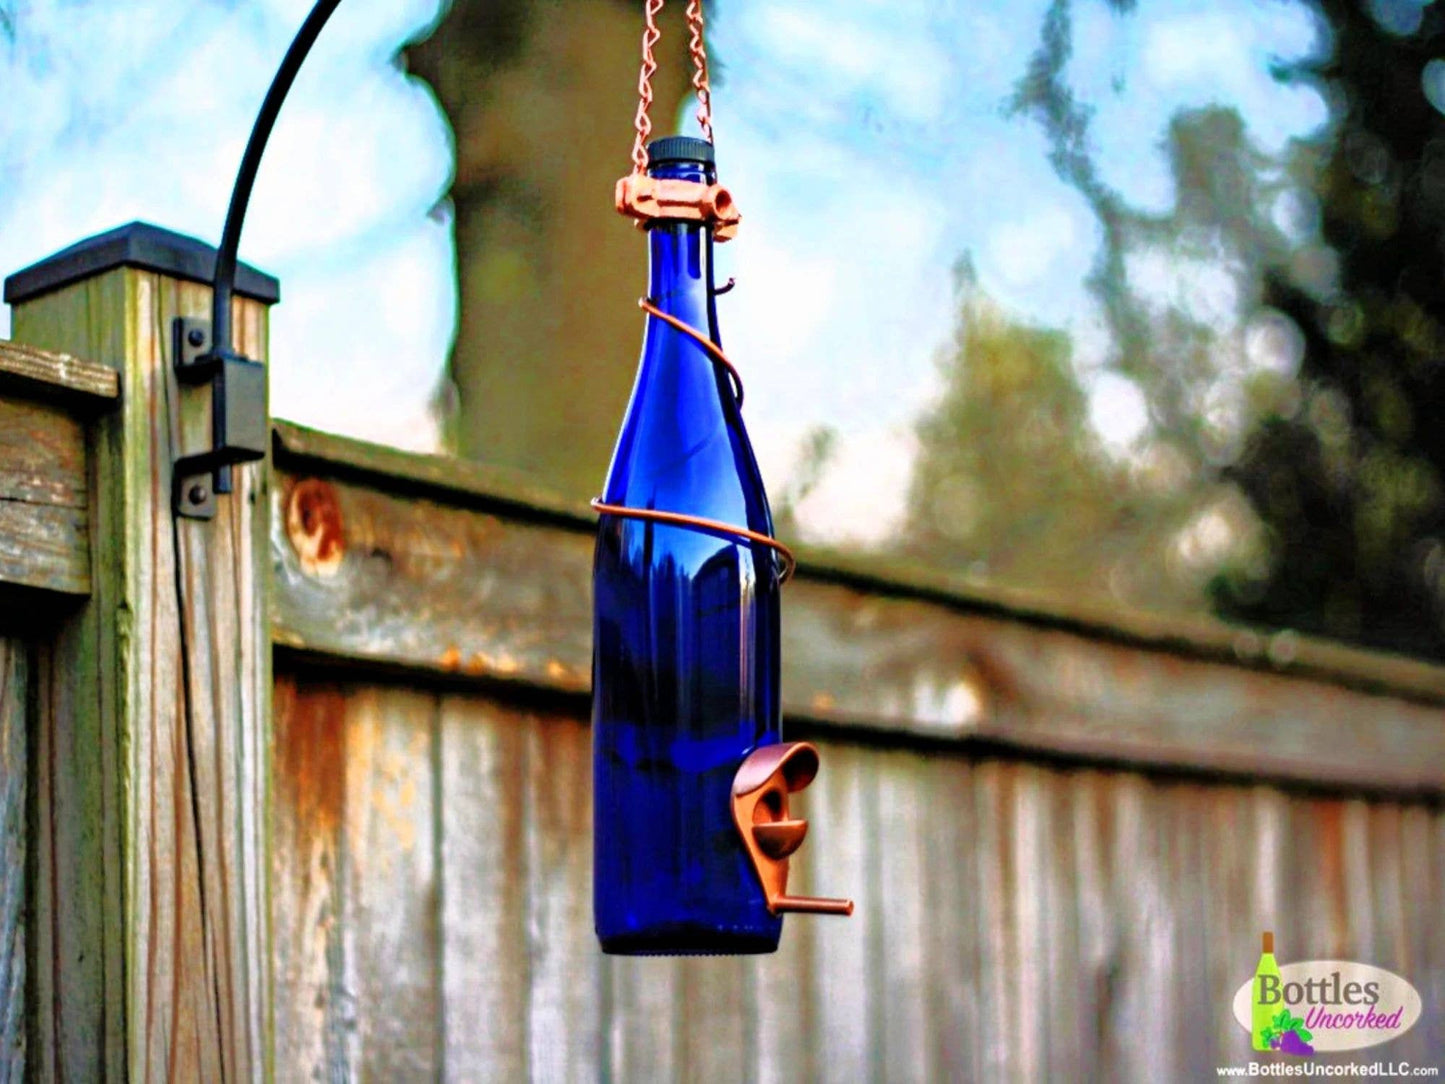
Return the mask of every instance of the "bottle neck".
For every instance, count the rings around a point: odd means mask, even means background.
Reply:
[[[712,232],[706,224],[681,220],[661,219],[649,225],[649,297],[659,309],[689,324],[705,335],[715,335],[716,325],[713,302]],[[712,171],[694,163],[670,162],[650,170],[653,177],[685,180],[708,184],[713,182]]]

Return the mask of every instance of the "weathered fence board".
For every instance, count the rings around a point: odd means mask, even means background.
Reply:
[[[88,527],[87,457],[84,425],[65,408],[48,403],[0,398],[0,582],[75,594],[87,594],[91,587]]]
[[[444,977],[445,1058],[460,1077],[525,1076],[529,1053],[527,992],[528,988],[527,730],[536,720],[492,705],[449,696],[441,705],[439,750],[442,877],[441,940],[448,967]]]
[[[26,646],[21,640],[0,636],[0,1079],[19,1082],[25,1078],[26,1050],[26,965],[27,947],[25,926],[27,851],[27,778],[29,770],[27,752],[28,672]]]
[[[56,921],[66,938],[91,928],[79,965],[57,944],[53,975],[36,975],[37,988],[54,988],[54,1022],[38,1021],[35,1048],[61,1052],[51,1074],[86,1079],[127,1075],[137,1079],[246,1078],[264,1073],[271,1045],[265,844],[270,678],[264,584],[266,483],[264,466],[238,469],[235,493],[220,502],[214,522],[172,520],[171,468],[174,457],[195,447],[197,419],[207,412],[207,390],[178,387],[172,369],[172,318],[209,312],[209,289],[187,280],[204,245],[148,227],[131,226],[110,237],[113,261],[84,278],[49,284],[44,263],[8,281],[15,333],[32,345],[98,359],[113,367],[124,394],[114,410],[94,420],[91,436],[94,515],[91,597],[79,615],[65,624],[51,656],[57,690],[43,724],[59,756],[53,791],[42,778],[36,799],[57,810],[52,867],[99,879],[94,922]],[[253,357],[265,357],[266,315],[262,301],[239,297],[233,310],[239,349]],[[153,253],[175,250],[177,274],[135,265],[125,247],[140,238]],[[44,905],[71,909],[61,873],[35,890]]]
[[[434,754],[436,703],[433,697],[403,688],[368,689],[352,699],[347,714],[341,857],[343,875],[342,952],[345,987],[358,1007],[351,1041],[356,1078],[367,1080],[418,1080],[434,1071],[442,1045],[441,955],[439,951]]]
[[[1445,681],[1434,667],[1283,637],[1260,649],[1256,634],[1213,626],[1193,637],[1016,611],[961,593],[890,590],[836,571],[812,572],[806,560],[784,608],[784,713],[838,727],[1082,758],[1400,791],[1445,793]],[[464,467],[449,490],[428,458],[418,457],[413,479],[403,477],[406,458],[390,451],[375,471],[368,466],[369,448],[342,459],[345,442],[282,427],[270,541],[277,582],[274,635],[285,647],[407,671],[515,681],[579,695],[589,689],[592,520],[550,506],[518,513],[518,497],[488,476],[470,480]]]
[[[28,344],[0,339],[0,395],[59,402],[88,414],[107,408],[119,397],[119,375],[115,369],[66,354],[43,350]]]
[[[816,1023],[816,998],[811,979],[815,972],[816,946],[813,923],[794,923],[775,954],[752,957],[749,963],[748,1005],[751,1016],[751,1045],[753,1052],[751,1077],[761,1084],[818,1079],[818,1070],[812,1059],[811,1035]],[[790,888],[802,894],[810,893],[807,863],[800,857],[791,873]]]
[[[527,797],[526,854],[528,918],[529,1070],[533,1079],[564,1081],[598,1079],[602,1016],[599,992],[601,961],[591,934],[592,881],[589,850],[573,841],[591,839],[591,730],[577,721],[524,716],[514,722],[526,730]],[[490,817],[472,827],[472,831],[496,821]]]
[[[586,883],[591,846],[586,731],[581,720],[445,690],[429,695],[302,671],[277,683],[277,822],[277,997],[283,1039],[305,1021],[307,1042],[284,1041],[277,1056],[299,1076],[362,1074],[368,1067],[455,1079],[1059,1079],[1186,1079],[1247,1058],[1247,1036],[1228,1016],[1231,993],[1252,971],[1260,929],[1276,929],[1284,958],[1327,953],[1398,968],[1426,992],[1445,985],[1445,942],[1437,918],[1445,889],[1445,814],[1436,803],[1381,801],[983,757],[957,752],[886,752],[853,743],[823,742],[823,772],[798,802],[815,829],[800,855],[799,889],[855,894],[859,909],[851,920],[789,918],[779,955],[750,961],[604,958],[595,951]],[[1422,1025],[1392,1045],[1389,1056],[1426,1065],[1445,1056],[1439,1025]],[[318,855],[349,851],[365,840],[367,869],[335,878]],[[343,1036],[340,1061],[316,1062],[330,1026]],[[369,1060],[366,1036],[386,1035],[392,1061]],[[1347,901],[1361,881],[1368,903]]]
[[[276,945],[286,947],[275,956],[275,1061],[278,1072],[297,1080],[346,1080],[350,1065],[349,1035],[354,1031],[356,1006],[344,987],[341,840],[345,793],[345,740],[348,705],[344,689],[312,684],[302,689],[285,677],[278,677],[273,700],[275,714],[272,801],[271,869],[273,938]]]

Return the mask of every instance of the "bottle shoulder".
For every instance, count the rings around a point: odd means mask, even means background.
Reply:
[[[727,382],[705,350],[693,343],[659,343],[666,356],[649,359],[646,349],[605,484],[602,498],[609,503],[696,515],[731,522],[763,532],[771,528],[765,490],[746,429]]]

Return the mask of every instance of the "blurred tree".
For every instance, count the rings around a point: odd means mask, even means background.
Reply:
[[[804,433],[799,452],[798,461],[787,484],[771,498],[775,534],[781,537],[795,537],[799,532],[798,507],[818,486],[837,449],[838,432],[830,426],[817,426]]]
[[[1440,5],[1322,2],[1314,4],[1329,29],[1325,58],[1280,74],[1319,84],[1335,113],[1323,144],[1309,149],[1311,170],[1295,169],[1305,182],[1304,198],[1318,207],[1323,248],[1305,252],[1311,259],[1277,267],[1267,276],[1267,302],[1290,316],[1304,337],[1300,410],[1267,412],[1227,475],[1240,485],[1269,529],[1273,558],[1260,576],[1231,568],[1214,586],[1219,609],[1230,617],[1295,628],[1438,658],[1445,655],[1445,432],[1433,416],[1445,403],[1445,116],[1445,15]],[[1311,262],[1334,274],[1310,273]]]
[[[1040,43],[1008,105],[1014,114],[1040,124],[1055,172],[1084,197],[1100,224],[1102,238],[1088,282],[1110,336],[1111,351],[1103,367],[1136,386],[1148,407],[1148,426],[1127,455],[1115,459],[1099,445],[1066,334],[1013,323],[966,280],[956,348],[945,360],[943,400],[919,423],[920,453],[910,494],[906,550],[930,563],[967,566],[1005,583],[1153,609],[1198,610],[1207,605],[1206,579],[1229,556],[1243,569],[1260,566],[1254,518],[1219,482],[1219,464],[1230,455],[1244,418],[1287,394],[1281,374],[1247,374],[1242,347],[1198,295],[1209,274],[1232,279],[1229,321],[1258,307],[1263,288],[1258,271],[1290,246],[1267,213],[1281,186],[1233,109],[1212,106],[1180,112],[1170,123],[1164,149],[1174,181],[1174,204],[1163,213],[1140,212],[1104,181],[1090,149],[1091,110],[1071,91],[1066,72],[1072,53],[1071,1],[1054,0],[1045,14]],[[1225,418],[1215,405],[1235,392],[1239,409]],[[1109,6],[1126,15],[1134,4],[1109,0]]]
[[[1102,241],[1090,281],[1113,341],[1108,367],[1137,383],[1149,406],[1150,424],[1142,444],[1174,460],[1180,499],[1195,492],[1201,510],[1182,528],[1172,504],[1163,516],[1180,533],[1145,561],[1166,560],[1219,502],[1217,480],[1236,483],[1263,529],[1255,539],[1236,508],[1209,595],[1224,616],[1439,657],[1445,653],[1445,434],[1427,425],[1428,411],[1445,400],[1445,290],[1445,60],[1445,12],[1436,4],[1309,0],[1324,29],[1320,58],[1276,71],[1277,78],[1318,85],[1334,115],[1318,140],[1294,143],[1278,161],[1257,152],[1235,110],[1214,106],[1180,112],[1171,123],[1166,146],[1177,193],[1172,209],[1158,216],[1139,212],[1104,182],[1090,151],[1091,110],[1074,95],[1065,76],[1072,51],[1071,0],[1052,0],[1038,47],[1013,98],[1012,110],[1037,122],[1048,138],[1054,170],[1087,200],[1101,225]],[[1212,270],[1230,278],[1230,312],[1210,312],[1184,289],[1173,296],[1138,270],[1152,253],[1167,257],[1155,266],[1198,271]],[[1277,222],[1282,204],[1317,213],[1318,225],[1291,237]],[[1065,559],[1076,543],[1053,531],[1026,544]],[[1100,501],[1126,499],[1129,489],[1101,477]],[[1041,368],[1035,395],[1056,396]],[[1136,5],[1106,0],[1120,14]]]
[[[521,0],[457,0],[429,37],[404,51],[409,67],[433,87],[455,133],[456,172],[450,193],[455,212],[460,307],[450,372],[458,397],[448,434],[461,454],[527,471],[561,493],[581,499],[598,493],[630,388],[643,328],[635,300],[645,285],[646,251],[638,232],[610,210],[613,182],[629,168],[642,20],[637,0],[568,0],[544,4]],[[657,134],[670,132],[690,76],[680,3],[665,8],[652,114]]]
[[[941,358],[944,393],[918,425],[919,453],[910,487],[905,552],[939,565],[966,568],[971,576],[1115,604],[1122,600],[1162,607],[1197,605],[1200,584],[1173,574],[1165,557],[1168,538],[1181,527],[1197,496],[1176,491],[1167,464],[1126,465],[1107,454],[1090,424],[1088,401],[1075,373],[1068,336],[1063,333],[1016,322],[981,292],[966,266],[960,275],[960,318],[954,342]]]

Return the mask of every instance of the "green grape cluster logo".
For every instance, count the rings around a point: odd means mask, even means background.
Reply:
[[[1320,1052],[1352,1050],[1387,1042],[1405,1033],[1418,1020],[1422,1009],[1421,997],[1409,981],[1385,969],[1354,961],[1311,960],[1279,965],[1274,956],[1274,935],[1266,931],[1254,976],[1237,989],[1232,1004],[1235,1019],[1249,1032],[1254,1050],[1298,1057],[1311,1057]]]
[[[1271,1049],[1298,1056],[1313,1056],[1314,1048],[1309,1044],[1314,1035],[1305,1027],[1303,1018],[1292,1015],[1288,1009],[1282,1009],[1270,1022],[1258,1031],[1258,1049]]]

